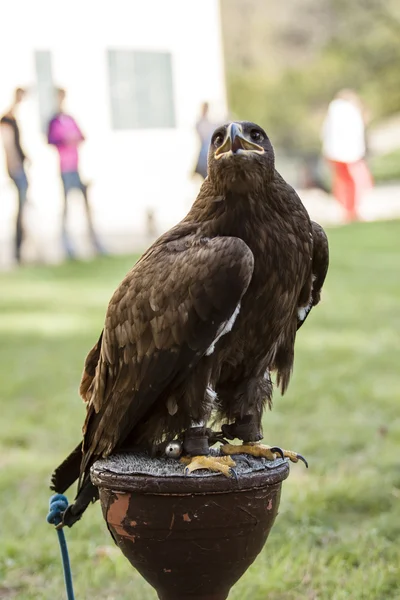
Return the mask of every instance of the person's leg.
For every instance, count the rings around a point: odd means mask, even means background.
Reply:
[[[357,218],[358,208],[364,194],[373,187],[373,183],[371,174],[364,160],[361,160],[348,165],[349,173],[353,183],[354,191],[354,200],[352,213],[353,217],[353,220]]]
[[[107,254],[104,248],[100,242],[95,231],[93,221],[91,209],[88,197],[88,186],[83,183],[80,178],[79,173],[78,175],[80,183],[80,188],[82,192],[84,199],[84,203],[89,233],[92,243],[96,250],[100,254]]]
[[[10,175],[17,189],[18,195],[18,205],[15,229],[14,251],[16,262],[21,263],[21,248],[24,237],[23,213],[27,198],[28,182],[25,172],[22,168],[20,172]]]
[[[70,237],[68,233],[67,225],[68,209],[68,194],[71,188],[68,173],[62,173],[61,175],[63,186],[63,194],[64,202],[62,216],[61,230],[62,242],[63,248],[68,258],[73,259],[75,258],[75,254],[72,243]]]
[[[331,161],[334,176],[333,185],[333,193],[338,202],[342,205],[346,212],[346,218],[352,220],[353,218],[353,212],[355,204],[354,196],[355,192],[353,180],[349,172],[348,165],[345,163],[335,161]]]
[[[345,204],[346,216],[346,220],[349,222],[357,220],[358,216],[357,214],[356,197],[356,187],[355,182],[353,176],[351,172],[351,164],[345,164],[345,175],[344,175],[346,191]]]
[[[332,179],[333,177],[332,186],[332,191],[335,198],[342,206],[344,206],[345,198],[345,189],[343,177],[343,163],[335,161],[329,161],[332,169]]]

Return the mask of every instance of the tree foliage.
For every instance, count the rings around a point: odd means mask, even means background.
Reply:
[[[222,13],[229,101],[232,113],[237,118],[251,119],[264,125],[277,145],[288,152],[314,152],[320,147],[319,134],[322,120],[329,102],[337,91],[344,87],[351,87],[359,92],[373,120],[400,111],[400,3],[396,0],[298,0],[222,0]]]

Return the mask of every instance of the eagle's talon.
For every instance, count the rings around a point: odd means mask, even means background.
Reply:
[[[236,464],[230,456],[199,455],[197,456],[189,457],[185,456],[181,458],[181,462],[187,465],[184,471],[185,476],[190,475],[193,471],[202,469],[209,470],[213,472],[220,472],[227,477],[235,477],[237,480],[237,475],[232,468],[236,466]]]
[[[237,483],[238,479],[238,476],[237,471],[233,468],[231,467],[229,471],[231,477],[233,477],[236,481]]]
[[[275,454],[279,454],[282,459],[286,458],[285,457],[284,452],[280,447],[275,446],[270,448],[270,451]]]
[[[301,454],[297,454],[297,456],[298,460],[302,461],[305,465],[308,470],[309,467],[308,462]]]
[[[276,458],[276,453],[283,459],[288,457],[290,461],[295,463],[301,460],[306,466],[308,469],[308,464],[305,458],[301,455],[295,452],[289,450],[285,450],[277,446],[271,447],[263,444],[255,443],[248,443],[241,445],[237,445],[229,444],[221,446],[220,450],[223,455],[227,456],[239,454],[248,454],[257,458],[265,458],[273,462]]]
[[[296,452],[290,451],[286,451],[285,449],[284,453],[284,457],[289,459],[291,462],[296,463],[301,460],[305,465],[307,469],[308,467],[308,463],[306,459],[300,454]]]

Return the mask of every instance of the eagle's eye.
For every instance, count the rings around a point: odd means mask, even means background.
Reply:
[[[212,143],[216,148],[220,146],[223,142],[224,141],[224,137],[222,133],[220,132],[218,133],[216,133],[213,138]]]
[[[263,141],[264,137],[262,133],[257,129],[253,128],[250,132],[250,136],[252,140],[256,142],[260,142]]]

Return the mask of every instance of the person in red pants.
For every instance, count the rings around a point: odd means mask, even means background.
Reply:
[[[359,219],[358,209],[361,198],[373,185],[371,174],[365,161],[366,148],[365,137],[365,121],[361,102],[354,91],[345,89],[339,92],[329,106],[323,129],[323,154],[331,166],[333,178],[333,194],[344,209],[347,221],[354,221]]]

